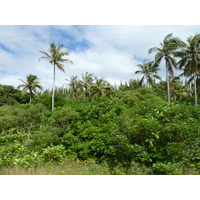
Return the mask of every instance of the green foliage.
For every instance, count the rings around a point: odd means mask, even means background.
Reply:
[[[18,166],[26,168],[36,168],[38,164],[47,163],[61,164],[67,159],[72,158],[81,162],[88,162],[93,161],[93,171],[109,170],[104,173],[113,174],[199,174],[200,150],[200,127],[199,123],[200,117],[200,107],[178,101],[174,103],[169,104],[161,98],[150,88],[140,88],[136,90],[119,91],[113,99],[106,97],[99,97],[91,100],[83,99],[68,98],[65,102],[64,106],[58,107],[53,111],[47,110],[45,106],[41,104],[32,105],[28,104],[11,106],[5,105],[0,107],[0,149],[1,153],[0,160],[1,166]]]
[[[35,99],[34,103],[35,102],[36,103],[40,103],[44,105],[47,109],[51,110],[52,102],[52,97],[48,96],[46,97],[48,98],[39,99]],[[54,98],[55,102],[55,107],[61,107],[65,105],[66,103],[66,99],[62,97],[57,96]]]
[[[26,95],[22,98],[21,93],[21,91],[17,89],[16,90],[13,86],[7,85],[0,85],[0,106],[7,105],[16,105],[20,103],[28,103],[29,101],[29,97],[30,96]]]
[[[21,156],[25,155],[27,151],[26,144],[30,137],[30,135],[19,131],[16,129],[9,129],[11,130],[4,131],[1,133],[0,138],[0,164],[4,166],[11,165],[13,165],[15,162],[15,158],[20,155]]]
[[[60,109],[58,109],[54,111],[49,119],[49,124],[55,127],[62,128],[66,128],[75,120],[79,117],[79,113],[75,111],[70,107],[63,107]]]
[[[37,165],[37,164],[42,162],[43,160],[43,159],[42,155],[38,152],[37,151],[35,152],[33,151],[28,154],[24,155],[16,155],[18,156],[14,158],[13,161],[13,162],[15,165],[27,168],[31,168],[34,167],[34,169]]]
[[[41,152],[43,148],[46,148],[51,145],[58,145],[59,143],[59,137],[60,131],[58,129],[51,127],[53,126],[49,126],[45,125],[47,126],[42,126],[40,129],[35,131],[31,138],[31,140],[29,140],[28,145],[29,149],[33,150],[32,151],[36,150],[40,152]]]
[[[48,147],[43,149],[42,156],[46,162],[61,163],[62,163],[63,158],[65,155],[65,149],[63,145],[58,145],[54,146],[48,146]]]
[[[32,132],[40,126],[40,123],[42,123],[45,115],[45,108],[44,106],[40,104],[32,105],[27,104],[27,105],[12,107],[14,106],[4,106],[0,107],[0,131],[12,129],[10,128],[17,128],[22,131],[27,133],[31,133]]]
[[[179,163],[165,163],[157,162],[153,164],[152,169],[155,175],[156,174],[171,175],[181,175],[183,173],[182,170],[182,165]]]

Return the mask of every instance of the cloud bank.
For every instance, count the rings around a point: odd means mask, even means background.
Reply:
[[[134,71],[138,70],[137,65],[142,63],[144,59],[149,60],[154,60],[154,54],[148,55],[148,49],[152,47],[159,47],[160,43],[167,34],[172,33],[176,36],[185,41],[190,36],[200,32],[200,26],[154,26],[107,26],[100,25],[94,26],[63,26],[58,25],[54,26],[33,26],[35,25],[25,26],[0,26],[1,33],[0,36],[0,84],[12,85],[16,87],[21,83],[19,79],[25,80],[26,76],[30,74],[36,75],[41,79],[41,83],[45,89],[51,89],[53,76],[53,67],[45,60],[38,61],[42,54],[38,51],[43,51],[48,52],[49,44],[54,41],[57,44],[64,44],[64,48],[68,50],[70,54],[67,58],[73,61],[74,65],[65,64],[65,74],[56,69],[56,86],[61,87],[67,84],[66,79],[69,79],[71,75],[78,75],[81,79],[81,74],[87,72],[92,73],[96,76],[105,78],[112,84],[118,84],[122,82],[128,81],[133,78],[136,79],[141,77],[134,75]],[[159,75],[165,80],[165,68],[163,64],[160,67]]]

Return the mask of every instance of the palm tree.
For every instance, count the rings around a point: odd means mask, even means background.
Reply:
[[[91,89],[93,85],[93,79],[94,81],[93,76],[93,74],[89,74],[87,71],[84,76],[84,74],[82,74],[82,78],[81,83],[83,90],[84,88],[85,97],[90,99],[91,97]]]
[[[24,83],[24,84],[19,85],[18,88],[19,90],[22,86],[23,87],[22,92],[22,96],[24,96],[29,89],[30,97],[30,103],[31,103],[33,96],[33,92],[36,93],[38,92],[36,90],[37,88],[41,90],[43,89],[37,76],[35,75],[30,74],[30,76],[29,74],[26,78],[26,81],[20,79],[18,79]]]
[[[121,82],[118,88],[118,89],[122,91],[133,90],[137,89],[141,87],[142,87],[141,82],[139,79],[135,80],[133,79],[131,79],[127,82],[123,83]]]
[[[70,80],[66,79],[69,83],[68,85],[69,87],[69,92],[73,98],[76,97],[80,96],[80,95],[82,92],[82,87],[81,82],[78,78],[78,76],[70,76]]]
[[[195,105],[197,105],[197,88],[196,84],[197,76],[199,76],[200,74],[200,70],[199,66],[200,62],[200,34],[196,34],[195,36],[190,36],[192,37],[187,38],[187,43],[184,43],[184,48],[183,48],[179,51],[176,54],[176,56],[180,58],[180,59],[179,63],[178,61],[179,69],[183,70],[183,72],[180,76],[190,77],[189,82],[194,81],[194,87],[195,101]]]
[[[112,86],[107,82],[109,81],[107,81],[102,78],[98,79],[99,78],[95,77],[95,82],[93,86],[93,89],[95,93],[99,96],[104,96],[108,94],[108,95],[112,93]]]
[[[173,57],[175,53],[178,48],[183,46],[183,42],[178,38],[176,37],[172,37],[172,33],[170,34],[169,34],[164,38],[163,43],[160,43],[161,47],[160,48],[156,47],[151,48],[148,52],[150,53],[154,52],[156,53],[155,57],[155,61],[158,65],[160,63],[163,58],[165,60],[166,74],[167,90],[168,102],[170,102],[170,92],[169,79],[169,75],[173,76],[174,74],[174,69],[177,69],[177,64],[175,58]]]
[[[53,81],[52,98],[52,112],[54,109],[54,104],[55,86],[55,71],[56,67],[60,70],[64,72],[64,65],[62,63],[66,62],[67,63],[73,64],[73,62],[71,60],[63,58],[63,56],[65,56],[69,55],[68,51],[66,50],[62,50],[63,46],[63,45],[56,46],[55,43],[51,43],[50,45],[49,52],[50,53],[48,53],[41,51],[40,52],[46,56],[41,57],[39,60],[40,62],[40,59],[45,59],[49,60],[49,63],[53,65]]]
[[[136,65],[142,69],[137,71],[136,70],[135,74],[144,74],[141,80],[140,81],[141,85],[143,83],[145,78],[146,78],[147,83],[147,87],[148,87],[152,86],[155,82],[155,79],[157,79],[161,80],[161,77],[157,75],[156,74],[159,69],[158,70],[158,65],[155,65],[153,61],[149,62],[145,62],[145,61],[144,59],[143,64]]]
[[[171,96],[174,101],[180,100],[190,95],[190,92],[186,85],[182,85],[180,79],[180,77],[169,77],[170,85]]]

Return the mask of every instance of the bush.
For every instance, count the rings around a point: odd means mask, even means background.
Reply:
[[[31,139],[28,144],[28,148],[31,150],[36,150],[40,152],[42,151],[42,149],[47,147],[51,145],[58,145],[60,141],[59,136],[60,131],[57,129],[51,126],[46,125],[46,126],[41,127],[40,129],[35,131],[32,136]]]
[[[47,162],[60,163],[58,164],[62,163],[63,159],[65,155],[65,147],[62,145],[59,145],[55,146],[48,146],[48,147],[43,149],[42,156],[46,162]]]
[[[55,110],[51,116],[48,121],[49,121],[50,125],[54,126],[55,127],[62,128],[66,128],[75,120],[79,117],[79,113],[78,113],[75,111],[70,107],[63,107],[63,108]]]
[[[33,102],[38,103],[40,103],[44,105],[47,109],[51,110],[52,108],[52,97],[48,97],[43,99],[38,99]],[[54,106],[57,107],[61,107],[65,105],[67,101],[66,100],[65,98],[61,97],[55,96],[54,101]]]

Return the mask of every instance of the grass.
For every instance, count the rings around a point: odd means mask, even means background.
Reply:
[[[0,175],[110,175],[110,171],[108,167],[104,165],[100,165],[93,163],[78,161],[69,160],[62,164],[57,165],[50,163],[44,163],[38,164],[38,166],[34,168],[26,168],[19,166],[8,167],[4,167],[0,169]]]
[[[0,175],[148,175],[153,174],[152,170],[149,168],[147,168],[136,163],[133,163],[129,169],[126,169],[120,166],[118,166],[111,170],[106,163],[100,164],[96,164],[93,160],[89,161],[66,160],[66,161],[61,164],[45,163],[41,163],[39,164],[35,167],[30,168],[22,167],[18,165],[5,167],[1,167],[0,170]],[[197,171],[194,169],[188,169],[182,174],[185,175],[199,175],[199,170]]]
[[[22,167],[18,165],[5,167],[0,168],[0,175],[124,175],[128,174],[133,175],[143,175],[151,174],[151,171],[147,168],[142,167],[135,163],[131,167],[128,171],[124,168],[120,166],[118,166],[111,170],[106,163],[101,164],[97,164],[94,160],[86,161],[73,160],[71,159],[72,160],[67,160],[61,164],[45,163],[41,163],[36,166],[37,167],[28,168]]]

